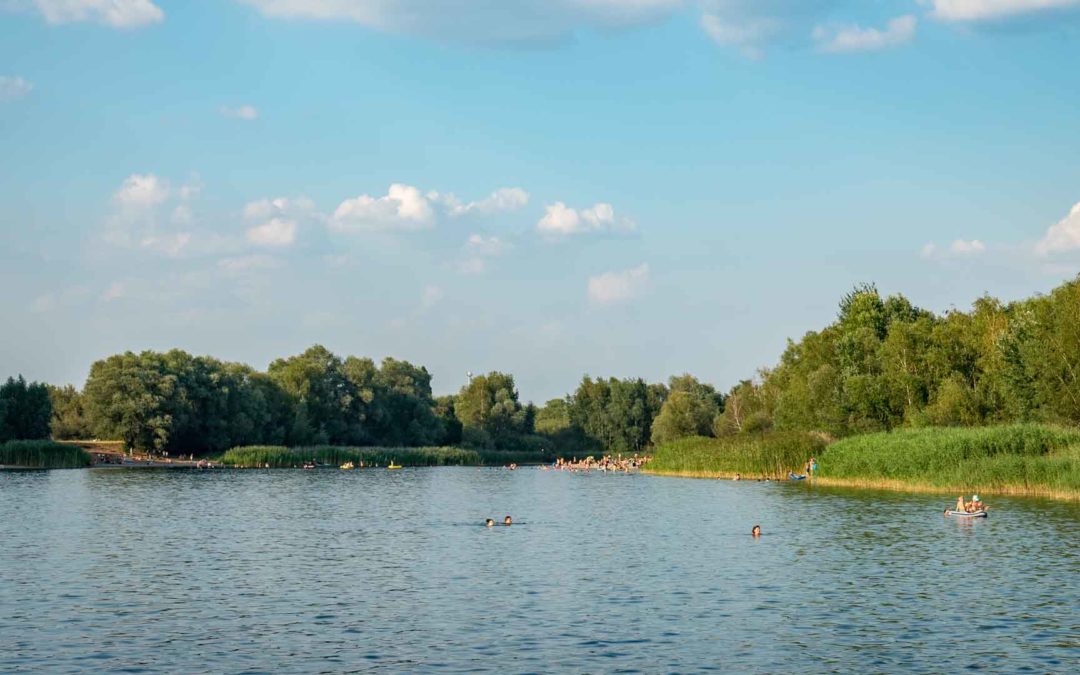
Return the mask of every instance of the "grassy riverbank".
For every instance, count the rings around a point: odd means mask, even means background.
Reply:
[[[452,447],[395,448],[324,446],[289,448],[278,446],[248,446],[230,449],[221,457],[221,462],[228,466],[285,468],[298,467],[313,459],[320,464],[336,466],[349,462],[359,465],[384,467],[392,462],[404,466],[470,466],[539,463],[548,460],[543,454],[531,452],[496,451],[481,451]]]
[[[910,429],[851,437],[824,447],[802,446],[789,433],[746,437],[685,439],[659,448],[647,470],[656,474],[708,477],[730,477],[737,472],[746,477],[784,478],[789,470],[799,471],[809,455],[817,456],[820,467],[814,481],[824,485],[951,492],[1033,495],[1080,500],[1080,430],[1042,425],[1026,424],[977,428],[934,428]]]
[[[21,468],[46,469],[80,468],[89,466],[91,462],[90,455],[79,447],[54,442],[50,440],[18,440],[0,444],[0,466]]]

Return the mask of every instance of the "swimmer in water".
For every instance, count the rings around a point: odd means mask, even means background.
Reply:
[[[752,536],[756,538],[760,537],[761,533],[761,529],[759,525],[755,525],[752,529]]]
[[[487,518],[485,522],[485,526],[491,528],[489,527],[493,527],[495,523],[493,519],[489,518]]]
[[[508,526],[512,525],[512,521],[511,516],[508,515],[504,517],[503,524],[504,526]]]

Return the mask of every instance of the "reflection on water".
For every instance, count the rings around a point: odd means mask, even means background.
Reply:
[[[461,468],[384,471],[292,471],[204,472],[104,470],[0,473],[0,671],[75,670],[146,672],[287,672],[393,670],[590,671],[955,672],[966,668],[1005,672],[1077,672],[1080,662],[1080,504],[995,498],[991,517],[979,523],[941,516],[951,497],[818,489],[797,485]],[[528,526],[484,528],[482,520],[510,514]],[[748,535],[753,523],[764,528],[760,541]]]

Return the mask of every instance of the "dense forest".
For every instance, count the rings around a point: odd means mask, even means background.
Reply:
[[[367,357],[340,357],[317,345],[298,355],[272,362],[266,372],[181,351],[124,353],[95,362],[82,390],[31,383],[18,376],[0,387],[0,440],[48,437],[122,439],[129,448],[152,452],[214,453],[242,445],[459,446],[492,450],[552,450],[568,456],[596,452],[633,453],[688,436],[728,436],[768,431],[811,431],[839,437],[904,427],[973,426],[1019,422],[1080,423],[1080,280],[1074,280],[1046,295],[1007,304],[984,296],[968,312],[952,311],[940,315],[918,308],[900,294],[883,298],[873,285],[859,286],[842,299],[835,322],[788,344],[779,364],[735,385],[726,395],[690,375],[674,376],[665,384],[626,379],[584,377],[574,392],[539,407],[522,402],[512,374],[494,372],[474,377],[456,395],[433,397],[430,374],[424,367],[387,357],[379,365]]]

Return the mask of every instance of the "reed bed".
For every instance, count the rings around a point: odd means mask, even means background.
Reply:
[[[542,455],[530,452],[482,451],[452,447],[391,448],[375,447],[320,446],[291,448],[278,446],[246,446],[231,449],[222,456],[221,462],[227,466],[285,468],[299,467],[313,460],[319,465],[338,466],[352,461],[357,468],[361,465],[384,467],[392,462],[402,466],[465,466],[502,465],[512,463],[536,463],[544,460]]]
[[[681,439],[658,447],[645,468],[648,473],[696,477],[728,477],[740,474],[747,478],[764,478],[777,479],[786,478],[791,471],[801,473],[804,465],[810,457],[820,457],[825,447],[825,441],[819,435],[799,432],[773,432],[773,433],[715,438],[695,437]]]
[[[828,447],[819,461],[819,475],[822,480],[878,482],[884,484],[896,482],[944,489],[1019,494],[1080,495],[1080,430],[1035,424],[1020,424],[1004,426],[975,428],[939,428],[909,429],[854,437],[842,440]]]
[[[91,465],[91,457],[87,452],[76,446],[59,443],[49,440],[16,440],[0,444],[0,466],[39,469],[53,469],[82,468]]]

